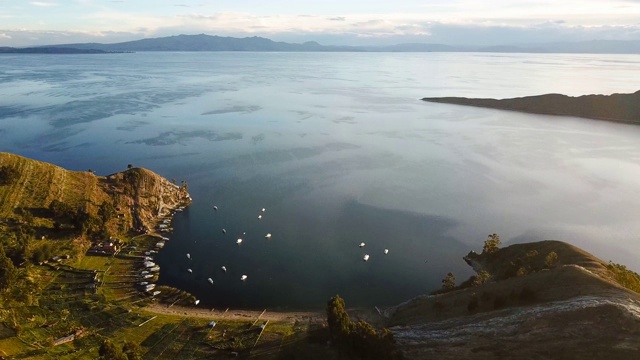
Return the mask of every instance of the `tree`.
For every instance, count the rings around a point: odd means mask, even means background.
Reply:
[[[5,255],[4,247],[0,246],[0,291],[7,289],[12,287],[17,277],[17,271],[13,263],[10,258]]]
[[[478,286],[483,284],[489,280],[490,276],[490,274],[486,271],[483,270],[479,272],[473,278],[473,283],[472,281],[473,286]]]
[[[452,289],[456,287],[456,280],[454,274],[451,272],[449,272],[442,281],[442,288],[445,289]]]
[[[485,253],[489,254],[495,252],[500,249],[501,243],[500,238],[498,234],[494,233],[489,235],[488,236],[487,240],[485,240],[482,253],[485,254]]]
[[[350,332],[350,320],[345,308],[345,302],[338,294],[329,300],[327,304],[327,317],[330,335],[336,344],[342,344]]]
[[[545,265],[547,268],[551,268],[555,267],[558,261],[558,256],[556,252],[552,251],[546,256],[545,261]]]
[[[100,359],[107,360],[127,360],[127,356],[113,343],[109,340],[105,340],[101,346],[99,350]]]
[[[143,360],[142,351],[139,345],[132,342],[127,341],[123,346],[122,350],[123,352],[126,356],[128,360]]]
[[[127,167],[128,169],[132,169],[133,167],[133,165],[132,164],[128,164]]]

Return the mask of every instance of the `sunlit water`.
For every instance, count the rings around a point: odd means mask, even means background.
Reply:
[[[192,207],[176,216],[171,240],[157,258],[162,268],[160,282],[190,290],[209,307],[288,308],[322,308],[327,298],[339,292],[350,306],[391,305],[439,287],[441,278],[451,270],[461,280],[472,274],[461,259],[470,249],[479,250],[488,233],[498,232],[505,243],[547,239],[567,240],[607,260],[625,263],[636,270],[640,249],[637,240],[640,229],[640,126],[563,117],[553,117],[422,102],[417,99],[428,96],[514,97],[554,92],[575,95],[595,93],[633,92],[637,91],[640,57],[610,55],[453,54],[249,53],[140,53],[101,55],[0,55],[0,149],[78,170],[94,169],[99,175],[124,170],[129,163],[150,169],[170,179],[186,180],[194,200]]]

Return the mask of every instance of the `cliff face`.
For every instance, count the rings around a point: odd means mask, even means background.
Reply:
[[[391,327],[399,346],[407,358],[470,359],[521,359],[526,358],[549,359],[637,359],[640,353],[640,295],[619,285],[603,261],[580,249],[560,241],[544,241],[535,243],[514,245],[489,254],[470,253],[464,259],[479,271],[488,271],[493,276],[486,283],[436,295],[418,297],[385,311],[386,325]],[[546,259],[550,251],[557,254],[557,261],[547,266]]]
[[[53,222],[52,215],[49,210],[52,203],[56,201],[65,204],[74,211],[80,210],[92,216],[100,216],[100,208],[107,204],[111,205],[112,213],[108,218],[106,226],[113,233],[124,233],[133,228],[153,228],[159,216],[164,216],[177,207],[189,205],[191,199],[185,188],[172,183],[154,172],[145,169],[135,168],[107,176],[98,176],[88,171],[70,171],[54,165],[7,153],[0,153],[0,167],[13,169],[16,176],[6,184],[0,186],[0,217],[6,221],[24,221],[28,212],[35,222],[47,226],[52,226]]]

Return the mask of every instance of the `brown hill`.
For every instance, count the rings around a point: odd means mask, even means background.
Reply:
[[[559,241],[544,241],[535,243],[513,245],[490,254],[469,254],[464,259],[478,271],[488,271],[492,277],[486,283],[436,295],[418,297],[385,311],[386,326],[390,326],[406,358],[471,359],[520,359],[524,358],[547,359],[637,359],[640,354],[640,295],[623,287],[615,281],[616,275],[609,264],[580,249]],[[558,259],[549,270],[545,264],[547,255],[552,252],[558,254]],[[514,268],[527,270],[518,274]]]
[[[553,94],[505,99],[450,97],[435,97],[423,98],[424,101],[442,103],[490,108],[540,114],[570,116],[630,123],[640,123],[640,90],[632,94],[588,95],[574,97],[558,94]]]

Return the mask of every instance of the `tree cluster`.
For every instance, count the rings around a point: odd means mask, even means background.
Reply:
[[[143,356],[140,347],[136,344],[129,342],[125,342],[121,349],[115,344],[109,340],[105,340],[101,346],[99,350],[99,355],[101,360],[142,360]]]
[[[496,252],[500,248],[501,244],[500,236],[498,234],[494,233],[493,234],[489,234],[487,240],[485,240],[482,253],[484,254],[488,254]]]
[[[330,335],[333,343],[337,347],[339,351],[344,351],[350,355],[358,357],[362,359],[394,359],[399,357],[395,350],[395,341],[391,332],[387,328],[377,332],[369,323],[362,320],[355,322],[351,321],[345,309],[345,304],[343,299],[337,295],[329,300],[327,304],[327,317]]]

